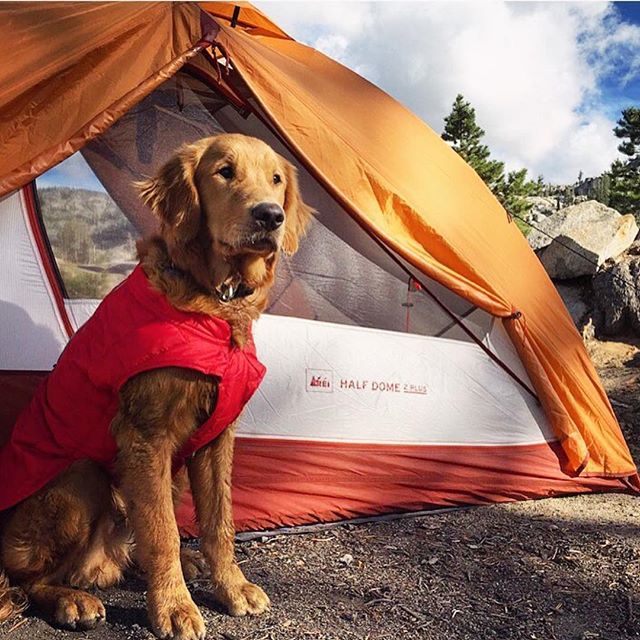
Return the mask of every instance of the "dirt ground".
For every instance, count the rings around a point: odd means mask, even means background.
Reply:
[[[347,525],[316,533],[273,537],[238,544],[238,555],[248,576],[266,589],[272,600],[272,611],[258,618],[235,619],[222,614],[208,597],[205,582],[190,585],[205,618],[210,640],[384,639],[417,638],[428,640],[621,640],[640,637],[640,503],[637,497],[610,493],[452,511],[382,523]],[[133,640],[152,639],[144,612],[144,582],[133,574],[122,587],[102,594],[107,610],[107,624],[91,632],[56,631],[32,614],[0,627],[0,632],[12,640],[65,640],[84,638],[96,640]],[[640,460],[640,342],[592,342],[588,347],[622,424],[635,459]]]

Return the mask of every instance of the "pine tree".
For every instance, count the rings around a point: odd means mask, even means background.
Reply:
[[[636,158],[640,157],[640,107],[630,107],[623,110],[621,119],[617,122],[618,126],[614,128],[614,134],[623,141],[617,149],[630,158]],[[623,139],[628,138],[628,140]]]
[[[532,206],[531,202],[527,201],[527,196],[541,195],[544,182],[541,175],[536,181],[527,180],[527,169],[520,169],[522,170],[509,172],[506,178],[503,182],[501,192],[498,197],[502,205],[509,214],[514,217],[516,224],[526,237],[531,230],[531,226],[524,221]]]
[[[626,156],[627,160],[617,160],[612,164],[610,172],[610,185],[609,202],[612,207],[618,210],[623,214],[632,213],[640,220],[640,107],[630,107],[622,111],[621,117],[613,131],[616,136],[623,140],[617,149]]]
[[[531,227],[522,221],[531,208],[531,204],[524,198],[531,195],[541,195],[545,188],[543,176],[539,176],[536,182],[527,180],[527,170],[511,171],[505,177],[504,162],[492,160],[489,148],[481,142],[485,132],[477,123],[475,111],[471,104],[459,93],[453,104],[451,112],[445,119],[445,127],[441,137],[451,144],[452,148],[473,168],[498,199],[509,214],[515,217],[517,226],[527,235]]]
[[[485,131],[477,124],[475,110],[469,102],[465,101],[462,95],[458,94],[453,104],[451,112],[445,119],[445,125],[442,137],[445,141],[449,142],[454,150],[477,172],[480,177],[495,194],[504,179],[504,163],[490,159],[490,152],[487,146],[481,143],[481,139],[485,135]]]
[[[523,217],[529,210],[532,206],[523,198],[536,194],[538,185],[537,182],[527,180],[527,169],[520,169],[522,170],[509,172],[504,183],[502,204],[511,215],[519,217]]]

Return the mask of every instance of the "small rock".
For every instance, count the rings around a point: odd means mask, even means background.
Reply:
[[[352,564],[354,559],[352,555],[350,554],[344,554],[343,556],[339,558],[340,562],[346,565],[350,565]]]
[[[550,215],[554,214],[557,210],[557,199],[553,197],[533,196],[525,197],[525,201],[531,205],[530,214],[534,220],[541,220]]]

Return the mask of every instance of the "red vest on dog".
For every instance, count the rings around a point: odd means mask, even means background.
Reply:
[[[147,370],[172,366],[193,369],[219,378],[217,405],[213,414],[192,436],[174,460],[174,470],[183,465],[187,457],[212,440],[236,419],[262,380],[266,369],[257,359],[252,338],[243,350],[232,345],[230,326],[226,321],[198,313],[183,312],[173,307],[162,294],[152,288],[142,269],[139,265],[131,275],[105,298],[89,321],[76,333],[63,352],[53,370],[39,387],[29,405],[18,418],[8,442],[0,450],[0,510],[10,507],[34,493],[76,460],[88,458],[111,470],[117,451],[116,443],[110,432],[110,424],[118,409],[118,393],[122,385],[133,376]]]

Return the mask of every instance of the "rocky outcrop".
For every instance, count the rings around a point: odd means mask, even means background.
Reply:
[[[558,210],[558,203],[556,197],[534,196],[529,196],[524,199],[531,207],[528,213],[528,219],[533,222],[539,222],[547,216],[552,215]]]
[[[640,335],[640,242],[635,242],[620,260],[614,261],[596,274],[592,282],[594,294],[594,313],[593,317],[597,335],[613,335],[634,332]]]
[[[562,280],[585,276],[594,275],[606,260],[619,256],[630,246],[638,233],[638,227],[632,214],[623,216],[616,211],[596,201],[591,200],[565,208],[547,217],[538,224],[538,230],[533,230],[527,238],[533,249],[539,252],[540,259],[551,278]]]
[[[557,290],[576,327],[581,331],[588,322],[591,316],[591,309],[588,302],[592,299],[591,279],[587,278],[582,278],[573,281],[556,285]]]

